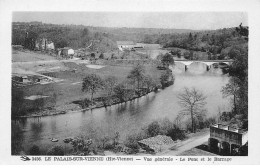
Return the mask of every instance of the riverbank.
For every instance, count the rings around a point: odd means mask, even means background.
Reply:
[[[25,118],[38,117],[51,116],[64,114],[76,112],[81,112],[95,109],[100,108],[107,107],[123,103],[127,103],[127,102],[135,100],[139,98],[141,98],[153,92],[157,92],[161,90],[161,88],[157,88],[157,87],[145,92],[141,92],[139,95],[135,95],[127,100],[123,102],[121,102],[118,98],[114,97],[112,97],[110,101],[112,103],[108,104],[104,104],[104,97],[98,97],[92,100],[94,105],[89,107],[84,108],[82,107],[83,105],[82,104],[84,100],[80,100],[74,101],[70,104],[51,108],[44,109],[41,111],[32,112],[32,113],[26,115],[18,116],[14,116],[14,118]],[[173,77],[172,80],[167,82],[164,87],[165,88],[170,86],[174,84]]]

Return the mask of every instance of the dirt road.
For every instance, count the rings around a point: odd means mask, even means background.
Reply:
[[[207,129],[208,130],[191,135],[188,136],[190,137],[186,140],[178,142],[173,146],[169,149],[160,153],[155,154],[157,155],[161,156],[159,155],[175,156],[187,150],[191,149],[204,143],[208,141],[209,135],[209,130]]]

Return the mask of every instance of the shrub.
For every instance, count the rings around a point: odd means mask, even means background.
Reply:
[[[152,123],[148,125],[147,132],[147,134],[151,137],[153,137],[159,135],[160,131],[160,126],[158,122],[159,121],[156,121],[152,122]]]
[[[102,52],[99,57],[99,59],[104,59],[104,54]]]
[[[185,132],[175,125],[174,124],[173,128],[169,129],[166,135],[171,137],[174,141],[179,139],[182,140],[186,138]]]
[[[139,151],[140,147],[138,143],[138,141],[136,135],[130,135],[130,137],[129,135],[124,143],[125,146],[132,149],[130,153],[137,153]]]
[[[33,145],[29,150],[29,155],[41,155],[39,147],[37,145]]]
[[[62,146],[55,146],[51,148],[47,153],[47,155],[56,156],[63,156],[65,154],[64,150]]]

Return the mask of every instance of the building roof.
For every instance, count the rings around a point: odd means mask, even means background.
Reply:
[[[117,41],[117,45],[135,45],[136,43],[132,41]]]
[[[147,138],[148,139],[144,139],[140,141],[137,142],[140,144],[142,144],[151,149],[155,152],[160,152],[160,151],[165,149],[169,146],[173,144],[174,142],[171,138],[171,137],[163,135],[156,135],[158,136]]]

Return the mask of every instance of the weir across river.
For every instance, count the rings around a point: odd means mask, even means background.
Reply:
[[[177,63],[181,63],[185,65],[185,72],[188,68],[188,66],[194,63],[202,63],[206,65],[207,67],[207,71],[209,71],[209,70],[213,64],[218,64],[223,63],[221,64],[231,65],[233,61],[234,60],[176,60],[173,62]]]

